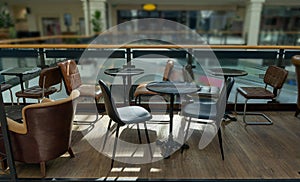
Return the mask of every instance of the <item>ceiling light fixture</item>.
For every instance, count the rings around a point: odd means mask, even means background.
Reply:
[[[149,4],[151,3],[147,4],[143,4],[142,8],[144,9],[142,10],[148,11],[152,11],[156,10],[157,6],[154,4]]]

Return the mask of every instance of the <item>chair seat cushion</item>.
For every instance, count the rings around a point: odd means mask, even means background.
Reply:
[[[31,98],[42,98],[43,92],[42,88],[38,86],[33,86],[35,87],[31,87],[24,90],[23,92],[21,91],[16,92],[16,96],[18,97]],[[44,90],[44,96],[48,96],[56,92],[58,90],[54,87],[50,87]]]
[[[135,91],[134,93],[134,97],[138,97],[140,95],[154,95],[158,94],[158,93],[150,91],[146,88],[147,83],[142,84],[138,85],[138,86]]]
[[[131,124],[144,122],[149,120],[153,117],[152,116],[147,110],[142,107],[138,106],[127,106],[125,107],[117,108],[117,111],[121,120],[125,123],[127,124]]]
[[[275,97],[275,95],[271,92],[262,87],[241,87],[237,88],[237,91],[243,96],[247,99],[271,99]]]
[[[101,90],[99,86],[91,85],[81,85],[78,89],[80,92],[80,96],[85,97],[95,97],[96,100],[99,100],[102,95],[102,94]]]
[[[215,102],[207,103],[208,104],[202,103],[197,103],[199,102],[195,103],[188,104],[185,106],[184,107],[182,111],[182,115],[184,116],[201,119],[209,119],[214,120],[216,117],[216,106]]]
[[[200,91],[198,91],[195,93],[189,94],[194,97],[196,96],[200,97],[204,97],[205,99],[205,97],[212,98],[217,98],[219,95],[220,90],[219,87],[211,86],[201,86],[199,90]]]

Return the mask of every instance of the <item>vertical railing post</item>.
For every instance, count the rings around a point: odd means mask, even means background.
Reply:
[[[188,48],[188,55],[187,64],[191,65],[192,67],[193,59],[193,55],[192,57],[193,49],[192,48]]]
[[[131,48],[126,48],[126,64],[129,68],[131,65]]]
[[[2,58],[0,58],[0,70],[3,70],[3,65],[2,67],[3,61],[2,63]],[[0,74],[0,81],[1,83],[4,82],[4,76]],[[0,48],[0,50],[1,50],[1,49]]]
[[[41,68],[45,68],[46,66],[45,61],[44,48],[40,48],[39,47],[38,52],[40,59]]]
[[[6,156],[6,159],[8,163],[9,171],[10,181],[15,181],[17,180],[17,176],[15,166],[12,150],[11,145],[11,141],[9,133],[8,128],[5,111],[4,107],[2,94],[0,94],[0,119],[1,127],[2,137],[4,144]]]
[[[130,67],[134,66],[131,64],[132,56],[131,58],[132,53],[131,50],[132,52],[131,48],[126,48],[126,66],[130,68]],[[127,98],[129,99],[131,97],[127,97],[129,96],[129,89],[132,85],[132,82],[130,74],[128,77],[127,75],[127,82],[126,89],[126,93],[125,93]],[[129,102],[127,103],[130,103],[130,99]]]
[[[284,68],[284,49],[280,48],[278,54],[278,59],[277,66],[283,68]]]

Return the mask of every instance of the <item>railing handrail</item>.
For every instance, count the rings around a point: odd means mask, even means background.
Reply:
[[[72,49],[76,49],[97,48],[103,49],[108,48],[122,48],[127,49],[125,48],[139,49],[137,48],[144,49],[178,49],[182,48],[187,49],[300,49],[300,46],[296,46],[276,45],[255,45],[251,46],[247,45],[150,45],[130,44],[124,45],[94,44],[0,44],[0,48],[50,48],[57,49],[55,48]]]
[[[17,43],[28,42],[41,41],[55,39],[64,39],[81,38],[90,38],[93,36],[83,35],[51,35],[53,36],[48,36],[34,37],[22,38],[8,39],[0,40],[0,45],[3,44],[8,44]]]

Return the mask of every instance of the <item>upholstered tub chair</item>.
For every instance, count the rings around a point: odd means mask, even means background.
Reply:
[[[33,104],[25,106],[22,110],[22,123],[13,120],[7,117],[8,128],[10,132],[12,150],[15,161],[35,164],[40,164],[40,169],[43,178],[46,174],[46,167],[45,163],[50,160],[57,158],[67,152],[68,152],[72,158],[74,155],[70,146],[72,130],[73,120],[76,107],[76,100],[80,94],[78,90],[74,90],[67,98],[60,100],[53,101],[47,98],[44,98],[41,103]],[[0,142],[0,150],[4,155],[5,153],[3,141]],[[3,160],[2,167],[7,166]],[[1,159],[5,157],[0,154]]]
[[[292,64],[295,66],[296,80],[297,78],[298,92],[297,105],[295,115],[296,118],[300,112],[300,55],[296,55],[292,57]]]

